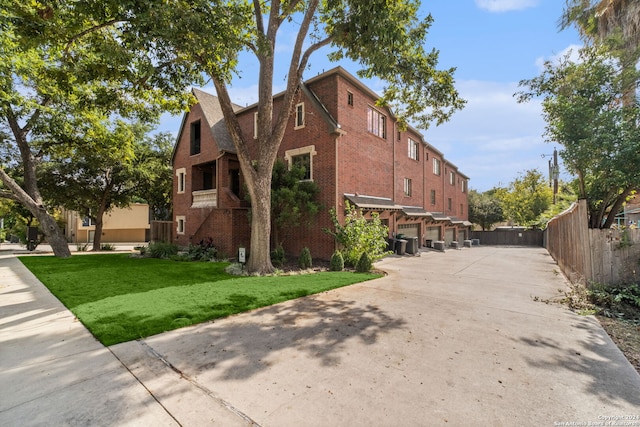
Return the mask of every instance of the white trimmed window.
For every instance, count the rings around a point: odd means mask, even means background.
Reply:
[[[176,170],[177,184],[177,193],[182,195],[185,191],[186,181],[186,170],[185,168],[181,168]]]
[[[254,114],[253,127],[253,138],[256,139],[257,139],[258,135],[258,112],[255,112]]]
[[[295,129],[300,129],[305,127],[305,108],[304,103],[300,103],[296,105],[295,124],[294,130]]]
[[[464,193],[467,191],[467,181],[463,179],[462,181],[461,179],[461,192]]]
[[[439,159],[435,158],[433,158],[433,173],[436,175],[440,175],[441,173],[441,163]]]
[[[456,177],[455,172],[451,171],[449,173],[449,181],[451,185],[455,185],[455,179]]]
[[[177,234],[185,234],[186,219],[185,216],[176,216],[176,230]]]
[[[304,180],[313,180],[313,158],[317,153],[315,150],[315,145],[312,145],[285,151],[285,159],[287,162],[290,171],[293,165],[300,166],[305,168],[305,175]]]
[[[415,160],[419,160],[419,143],[413,139],[409,138],[408,141],[408,157],[411,159]]]
[[[407,196],[411,196],[411,194],[412,180],[408,178],[404,178],[404,194]]]
[[[371,107],[368,107],[367,114],[367,130],[372,133],[382,138],[386,139],[386,118],[383,114],[376,110]]]

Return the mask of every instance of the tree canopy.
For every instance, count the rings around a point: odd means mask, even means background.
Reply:
[[[508,188],[500,188],[495,190],[495,195],[500,201],[505,218],[515,224],[523,226],[531,226],[535,224],[542,213],[548,209],[551,204],[553,195],[552,190],[549,186],[544,176],[538,170],[528,170],[522,173],[509,184]]]
[[[620,63],[605,49],[594,47],[585,47],[580,52],[580,60],[574,63],[566,56],[558,64],[546,63],[543,73],[535,78],[520,83],[529,90],[520,94],[520,101],[527,101],[536,96],[543,96],[543,113],[547,123],[545,135],[547,140],[563,144],[560,154],[568,171],[578,177],[578,197],[587,199],[589,208],[590,228],[607,228],[612,225],[615,217],[628,196],[640,183],[640,132],[638,125],[640,115],[637,100],[630,104],[626,99],[625,90],[626,80]]]
[[[143,42],[130,31],[132,16],[114,2],[79,2],[61,1],[49,4],[35,1],[4,0],[0,6],[0,56],[4,59],[0,65],[0,133],[6,156],[0,170],[0,179],[4,185],[1,196],[20,202],[37,218],[56,255],[69,256],[68,246],[60,229],[51,215],[53,207],[48,206],[41,193],[36,172],[44,160],[69,157],[74,149],[97,140],[96,135],[104,130],[103,122],[119,117],[125,120],[137,119],[146,122],[154,122],[162,111],[180,111],[193,100],[184,91],[186,81],[198,81],[199,75],[196,68],[174,56],[170,62],[156,53],[163,49],[147,40]],[[104,140],[93,148],[97,152],[108,153],[118,149],[118,140]],[[128,157],[128,152],[121,152],[122,157]]]
[[[481,193],[475,190],[470,190],[468,195],[469,217],[469,221],[480,226],[483,231],[489,231],[493,225],[504,220],[504,216],[500,200],[494,195],[494,191],[489,191]]]

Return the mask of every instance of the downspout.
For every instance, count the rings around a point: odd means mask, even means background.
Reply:
[[[396,158],[395,143],[398,131],[397,124],[394,120],[393,127],[393,133],[391,137],[392,141],[392,171],[393,169],[392,178],[392,198],[395,206],[396,200],[396,188],[395,186],[397,177],[396,168]],[[389,227],[393,237],[395,237],[397,229],[397,212],[393,211],[390,215],[393,219],[393,228]]]
[[[335,174],[334,181],[334,195],[335,201],[334,199],[335,204],[334,204],[336,211],[336,216],[340,212],[339,208],[340,204],[339,187],[339,168],[340,170],[339,161],[339,151],[338,144],[340,136],[339,132],[334,138],[335,161],[334,176]],[[336,239],[333,239],[334,243],[334,252],[338,250],[338,243]]]

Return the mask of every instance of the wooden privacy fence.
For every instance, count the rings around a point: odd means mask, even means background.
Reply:
[[[471,239],[479,239],[481,245],[513,245],[536,246],[543,246],[543,230],[528,230],[524,231],[516,230],[496,230],[492,231],[471,231]]]
[[[151,227],[151,231],[150,242],[160,242],[167,243],[172,242],[173,221],[151,221],[150,225]]]
[[[586,200],[580,200],[567,210],[550,221],[547,227],[545,246],[567,277],[573,282],[580,281],[586,283],[595,282],[608,285],[633,282],[638,282],[640,266],[640,230],[634,229],[617,230],[613,229],[589,229]]]

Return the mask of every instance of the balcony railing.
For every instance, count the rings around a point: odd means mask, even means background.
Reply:
[[[192,208],[217,207],[217,189],[210,189],[208,190],[201,190],[192,192]]]

